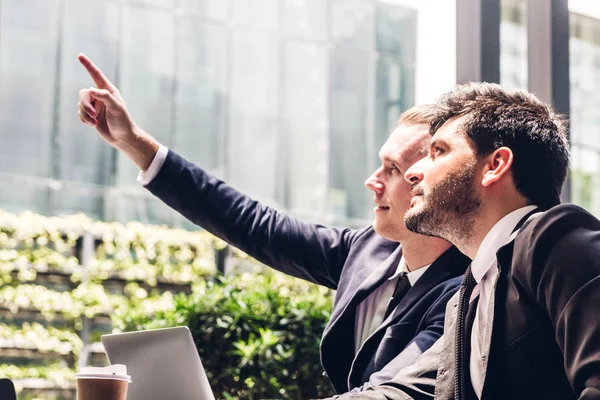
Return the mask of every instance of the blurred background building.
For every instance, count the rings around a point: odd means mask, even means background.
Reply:
[[[335,224],[357,226],[371,221],[372,196],[362,184],[378,163],[377,152],[390,133],[399,114],[414,104],[432,101],[457,81],[457,33],[457,7],[476,0],[0,0],[0,208],[14,213],[28,209],[48,216],[81,211],[97,219],[168,224],[172,226],[192,226],[152,197],[136,181],[138,171],[133,164],[102,142],[91,128],[81,125],[76,112],[78,91],[92,83],[75,58],[80,51],[89,54],[120,89],[136,121],[166,145],[258,199],[307,219]],[[560,56],[569,60],[571,137],[573,153],[571,181],[566,197],[600,216],[600,95],[594,88],[600,74],[600,8],[594,1],[570,0],[570,51]],[[526,0],[501,0],[499,22],[500,39],[499,82],[510,87],[529,88],[527,8]]]

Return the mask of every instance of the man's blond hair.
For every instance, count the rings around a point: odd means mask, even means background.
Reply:
[[[430,125],[435,117],[435,106],[432,104],[425,104],[414,106],[402,113],[396,123],[396,126],[403,125]]]

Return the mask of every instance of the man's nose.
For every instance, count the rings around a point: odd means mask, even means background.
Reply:
[[[384,190],[384,186],[380,179],[379,180],[379,175],[381,171],[381,168],[380,168],[374,172],[365,182],[365,186],[376,193],[380,193]]]
[[[421,160],[409,167],[404,176],[405,180],[410,184],[413,185],[418,183],[422,181],[423,179],[423,163],[422,165],[423,160]]]

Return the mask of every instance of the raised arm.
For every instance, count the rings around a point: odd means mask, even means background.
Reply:
[[[169,150],[166,160],[157,175],[146,187],[170,206],[192,221],[266,264],[294,276],[337,289],[337,284],[351,245],[363,231],[330,228],[301,221],[262,204],[241,193]],[[118,90],[92,61],[80,53],[79,60],[89,73],[97,87],[80,90],[78,112],[83,123],[95,127],[99,135],[108,143],[128,156],[143,171],[147,171],[160,147],[160,143],[136,124],[129,114],[124,101]]]

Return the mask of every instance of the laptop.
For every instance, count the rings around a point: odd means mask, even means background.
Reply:
[[[132,381],[129,385],[127,400],[162,400],[166,399],[189,400],[215,400],[214,396],[190,332],[186,326],[170,328],[105,335],[101,337],[110,364],[125,364]]]

